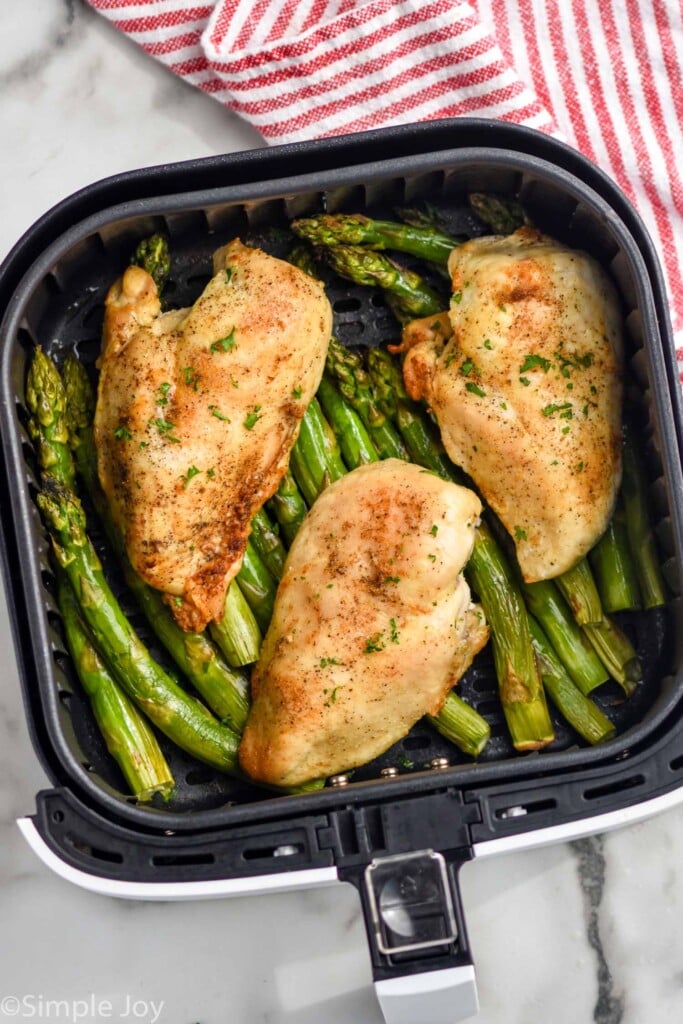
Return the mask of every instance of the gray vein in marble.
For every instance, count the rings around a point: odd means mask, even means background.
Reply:
[[[50,30],[46,41],[0,74],[0,87],[6,89],[14,84],[33,77],[41,71],[71,39],[76,21],[76,13],[75,0],[62,0],[63,14],[55,27]]]
[[[624,1016],[624,1000],[622,995],[614,993],[614,981],[605,953],[600,932],[600,908],[603,898],[605,875],[604,838],[599,836],[573,841],[571,846],[577,858],[579,879],[584,898],[587,926],[587,937],[590,945],[595,952],[597,961],[598,997],[594,1012],[594,1024],[621,1024]]]

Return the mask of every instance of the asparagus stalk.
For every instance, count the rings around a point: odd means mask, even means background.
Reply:
[[[465,753],[473,757],[477,758],[486,745],[490,737],[490,727],[484,718],[472,707],[468,704],[454,691],[450,691],[438,716],[428,716],[428,720],[437,731]]]
[[[579,563],[556,578],[556,583],[566,600],[578,624],[599,623],[603,617],[603,611],[600,599],[590,567],[585,557]]]
[[[608,613],[626,610],[634,610],[640,607],[640,593],[634,563],[629,550],[623,505],[620,499],[607,530],[589,554],[590,563],[595,577],[603,608]]]
[[[591,693],[595,688],[608,680],[609,674],[575,621],[563,598],[552,581],[541,581],[529,584],[522,582],[521,586],[527,606],[532,614],[539,622],[563,665],[573,681],[584,695]]]
[[[468,197],[469,205],[479,218],[496,234],[506,235],[510,234],[527,223],[527,219],[519,202],[511,198],[481,193],[470,193]]]
[[[222,618],[217,622],[209,623],[209,634],[215,645],[219,648],[229,665],[235,668],[251,665],[258,660],[262,641],[262,635],[255,617],[237,582],[233,581],[228,589]]]
[[[427,284],[417,273],[401,267],[380,253],[354,246],[338,245],[333,247],[317,250],[340,276],[357,284],[372,287],[379,287],[396,298],[401,312],[412,318],[434,314],[443,310],[447,304],[446,300]]]
[[[474,548],[466,572],[481,602],[491,627],[494,658],[503,708],[515,747],[520,750],[535,749],[546,745],[555,738],[532,646],[527,614],[522,597],[503,554],[487,526],[482,522],[477,531]],[[387,353],[372,349],[368,356],[370,375],[380,407],[396,423],[414,461],[446,479],[461,483],[460,474],[444,453],[437,436],[423,411],[407,397],[399,368]]]
[[[307,513],[307,508],[296,482],[289,469],[282,478],[277,492],[269,501],[268,506],[280,526],[285,543],[289,546],[293,541]]]
[[[536,620],[530,616],[532,641],[539,665],[543,684],[551,700],[571,726],[589,743],[596,744],[612,737],[616,731],[615,727],[597,706],[581,692],[571,679]]]
[[[630,430],[626,430],[623,452],[623,476],[622,491],[625,509],[626,524],[631,554],[634,560],[644,606],[647,609],[663,605],[667,600],[649,516],[647,496],[647,485],[641,459]]]
[[[308,407],[302,421],[299,436],[291,452],[290,467],[294,477],[308,505],[312,505],[318,495],[326,486],[345,475],[346,471],[334,433],[324,417],[318,401],[314,398]]]
[[[251,540],[254,548],[265,566],[275,580],[279,580],[282,575],[287,552],[280,538],[278,529],[272,523],[266,511],[263,507],[254,516],[252,520],[252,529]]]
[[[249,611],[224,615],[224,632],[234,635],[232,646],[233,660],[227,665],[204,634],[186,632],[179,627],[159,592],[148,586],[134,570],[127,556],[122,538],[113,521],[110,510],[97,478],[95,446],[92,428],[94,401],[91,385],[84,367],[75,356],[69,355],[65,361],[63,375],[69,429],[68,434],[78,473],[89,495],[108,540],[121,564],[127,586],[132,591],[155,634],[179,667],[219,718],[241,732],[248,713],[247,678],[230,667],[246,664],[256,660],[260,646],[260,634]],[[230,589],[237,590],[234,583]]]
[[[122,611],[105,578],[96,552],[87,536],[85,517],[81,504],[72,489],[47,476],[36,501],[52,537],[55,557],[69,579],[84,618],[120,686],[170,740],[190,754],[222,771],[235,772],[239,735],[215,719],[203,705],[191,697],[154,661]]]
[[[604,617],[600,623],[592,623],[581,627],[594,649],[612,677],[621,685],[628,697],[635,691],[637,683],[642,679],[642,670],[635,649],[623,631],[610,618]]]
[[[378,454],[362,421],[354,409],[344,401],[343,397],[328,378],[324,376],[318,389],[317,396],[326,417],[338,439],[344,461],[349,469],[365,464],[378,461]]]
[[[272,616],[277,588],[277,584],[258,555],[250,540],[246,547],[242,564],[237,580],[239,587],[252,610],[262,633],[266,632]]]
[[[453,248],[459,244],[457,240],[440,233],[432,227],[419,227],[387,221],[375,220],[359,214],[336,214],[296,220],[291,224],[292,230],[300,237],[315,245],[332,246],[342,245],[363,246],[375,251],[388,249],[407,253],[429,261],[445,264]]]
[[[105,741],[107,749],[119,766],[132,794],[141,802],[148,801],[158,792],[167,801],[171,796],[175,785],[173,776],[152,729],[128,697],[120,689],[94,645],[82,620],[74,593],[62,569],[57,572],[58,590],[58,602],[64,627],[67,645],[79,679],[89,699],[96,723]]]
[[[373,395],[370,379],[361,354],[356,350],[348,349],[333,337],[328,348],[327,361],[327,371],[335,380],[341,394],[346,401],[359,415],[364,424],[373,443],[381,458],[393,457],[408,460],[410,455],[392,423],[380,408]]]
[[[67,400],[60,376],[55,366],[39,346],[33,354],[26,381],[26,401],[31,414],[28,430],[35,447],[42,473],[48,473],[69,486],[73,483],[75,476],[73,460],[69,446],[69,432],[67,418]]]

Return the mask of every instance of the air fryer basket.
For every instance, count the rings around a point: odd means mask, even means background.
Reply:
[[[251,237],[277,253],[281,240],[272,232],[293,218],[321,209],[391,213],[392,207],[425,198],[443,207],[454,233],[483,234],[484,228],[465,206],[468,189],[518,195],[533,222],[547,233],[592,253],[608,268],[619,287],[626,315],[628,363],[634,380],[629,408],[645,443],[660,548],[671,593],[679,595],[681,485],[678,444],[678,397],[674,387],[656,265],[615,209],[621,194],[601,196],[605,182],[587,164],[565,169],[577,157],[555,142],[506,126],[465,122],[452,126],[447,140],[454,146],[475,136],[479,145],[445,149],[442,126],[369,134],[355,159],[333,167],[334,145],[284,147],[280,156],[252,154],[172,168],[138,172],[104,185],[108,201],[99,205],[88,192],[62,204],[69,214],[34,229],[43,244],[12,295],[2,326],[3,446],[10,499],[5,511],[8,578],[29,715],[38,752],[69,801],[134,831],[202,834],[209,830],[287,821],[353,805],[442,793],[446,787],[465,805],[478,792],[544,786],[553,789],[575,777],[608,775],[639,751],[649,752],[662,735],[670,736],[681,696],[678,597],[665,610],[626,614],[619,620],[635,642],[645,670],[644,684],[627,703],[616,686],[607,685],[596,695],[620,729],[617,737],[597,750],[584,747],[563,720],[556,718],[557,740],[549,750],[535,755],[516,755],[507,739],[489,654],[482,654],[461,684],[461,692],[492,724],[492,740],[476,766],[422,722],[385,755],[355,773],[351,787],[298,797],[276,797],[203,767],[161,739],[179,786],[170,805],[141,807],[125,795],[118,772],[105,750],[66,654],[49,563],[47,539],[34,503],[36,482],[34,460],[25,429],[24,388],[27,358],[37,342],[59,361],[72,349],[92,368],[98,352],[103,296],[140,238],[160,229],[171,239],[173,270],[167,293],[170,304],[190,304],[209,278],[212,251],[234,236]],[[396,338],[396,326],[380,295],[336,281],[330,283],[337,335],[348,345],[376,345]],[[92,534],[126,610],[159,661],[167,661],[124,589],[94,526]],[[568,807],[554,797],[538,801],[542,824],[586,813],[585,806]],[[513,824],[498,811],[476,815],[494,831],[535,827],[531,819]],[[620,787],[595,788],[591,813],[610,803]],[[275,162],[281,177],[264,181],[256,166]],[[380,779],[381,768],[399,767],[399,779]],[[431,771],[431,760],[448,757],[449,770]],[[388,148],[409,150],[379,161],[385,139]],[[100,871],[116,874],[118,861],[98,865]],[[6,285],[14,269],[11,257],[3,272]],[[305,864],[309,846],[295,842]],[[541,146],[545,159],[523,152]],[[325,169],[312,167],[322,152]],[[634,798],[642,782],[630,782]]]

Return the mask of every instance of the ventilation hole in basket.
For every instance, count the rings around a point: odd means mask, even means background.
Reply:
[[[405,750],[421,750],[430,747],[432,743],[432,737],[425,735],[415,735],[409,736],[402,742]]]
[[[21,327],[17,333],[17,338],[20,344],[25,351],[32,352],[35,346],[35,342],[34,338],[28,329]]]
[[[486,678],[484,675],[475,677],[472,683],[472,688],[479,693],[486,694],[494,694],[494,686],[490,678]]]
[[[341,298],[334,301],[333,306],[334,311],[338,313],[355,312],[361,308],[362,303],[358,298],[352,296],[344,298]]]
[[[175,866],[200,865],[210,865],[215,863],[215,855],[208,853],[199,853],[155,855],[151,859],[152,865],[156,867]]]
[[[44,569],[41,572],[41,578],[44,586],[50,593],[54,593],[56,589],[56,582],[53,574],[50,570]]]
[[[388,308],[384,297],[382,293],[378,291],[376,291],[371,294],[370,298],[370,302],[373,306],[384,309]]]
[[[104,849],[99,847],[93,846],[77,838],[69,833],[65,838],[73,847],[77,851],[89,857],[111,863],[123,863],[124,859],[122,854],[117,851]]]
[[[365,325],[362,321],[356,320],[349,321],[342,321],[338,326],[338,333],[343,336],[353,332],[358,335],[362,335],[365,329]]]
[[[100,354],[101,346],[101,340],[98,336],[79,340],[75,347],[75,353],[81,362],[87,366],[92,366]]]
[[[304,844],[281,844],[276,846],[243,849],[242,856],[243,860],[256,860],[295,855],[304,851]]]
[[[618,779],[612,783],[597,787],[584,791],[583,797],[587,800],[599,799],[599,798],[635,788],[644,784],[645,778],[642,774],[638,774],[626,779]]]
[[[62,625],[62,620],[60,615],[57,611],[48,610],[47,615],[48,622],[50,626],[54,630],[60,630]]]
[[[676,772],[683,768],[683,755],[677,757],[671,761],[669,766],[671,771]]]
[[[208,769],[198,768],[189,770],[185,778],[188,785],[205,785],[215,780],[215,774]]]
[[[65,690],[60,690],[58,695],[61,703],[68,709],[73,696],[72,692]]]
[[[83,769],[89,773],[95,773],[95,769],[93,765],[91,763],[87,762],[81,762]]]
[[[500,808],[495,811],[494,817],[499,820],[505,820],[518,817],[527,816],[536,813],[553,809],[557,807],[557,801],[553,798],[546,798],[546,799],[534,801],[528,803],[511,805],[504,808]]]
[[[65,818],[64,812],[60,810],[55,810],[52,814],[52,821],[58,824],[64,822]]]

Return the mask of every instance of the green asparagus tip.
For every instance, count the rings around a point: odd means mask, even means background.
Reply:
[[[135,250],[130,262],[145,269],[152,277],[160,295],[163,290],[170,273],[171,265],[171,260],[168,240],[162,234],[155,234],[140,242]]]

